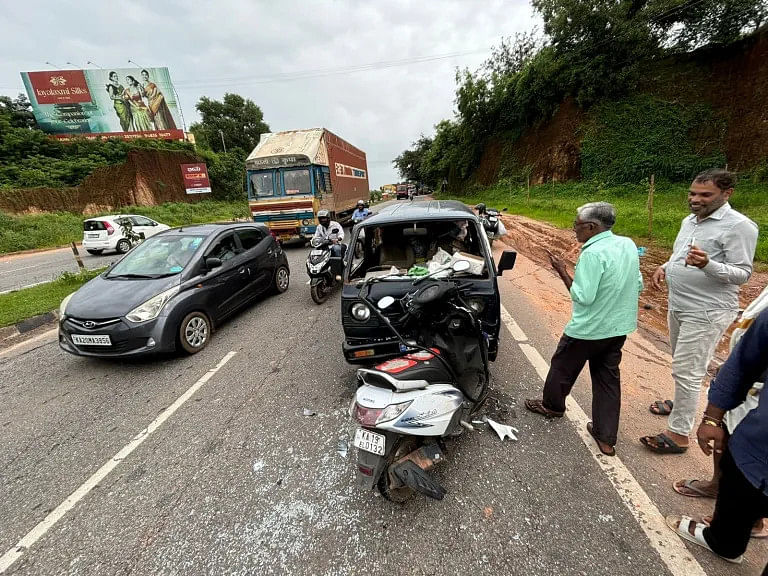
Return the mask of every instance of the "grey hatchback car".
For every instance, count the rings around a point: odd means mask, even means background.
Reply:
[[[288,289],[290,274],[287,258],[280,245],[263,225],[247,223],[199,225],[168,230],[146,240],[101,274],[64,299],[60,305],[59,344],[63,350],[76,355],[102,357],[125,357],[179,350],[193,355],[208,344],[214,328],[264,292],[282,293]]]

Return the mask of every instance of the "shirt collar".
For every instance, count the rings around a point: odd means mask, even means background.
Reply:
[[[603,239],[613,236],[612,230],[608,230],[595,235],[582,245],[582,250],[586,249],[586,248],[595,243]]]
[[[702,222],[709,219],[718,220],[722,220],[723,218],[731,209],[729,202],[726,203],[704,219]],[[697,218],[695,214],[690,214],[688,218],[695,223]]]

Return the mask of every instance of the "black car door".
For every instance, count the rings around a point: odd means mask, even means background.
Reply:
[[[274,274],[276,258],[275,250],[276,244],[273,238],[262,229],[254,227],[239,228],[236,233],[240,241],[244,256],[251,273],[249,291],[252,296],[262,293],[270,287]]]
[[[234,232],[228,232],[217,238],[208,250],[204,253],[204,258],[217,258],[222,261],[222,266],[211,271],[206,282],[210,282],[213,293],[213,307],[218,318],[225,316],[237,307],[249,287],[251,273],[245,262],[245,255],[238,245]]]

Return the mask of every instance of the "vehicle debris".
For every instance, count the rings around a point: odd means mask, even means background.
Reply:
[[[520,432],[516,428],[509,426],[500,424],[491,419],[487,419],[487,422],[499,436],[500,440],[504,441],[504,438],[508,436],[512,440],[517,441],[518,439],[515,434]]]
[[[303,410],[303,414],[305,417],[314,416],[318,413],[308,408],[304,408]]]

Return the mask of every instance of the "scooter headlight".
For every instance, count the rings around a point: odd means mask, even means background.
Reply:
[[[412,400],[406,402],[390,405],[385,408],[376,420],[376,424],[387,422],[396,419],[405,412],[412,403]]]
[[[371,312],[367,305],[359,302],[353,305],[351,309],[351,313],[354,319],[363,322],[367,321],[370,318]]]

